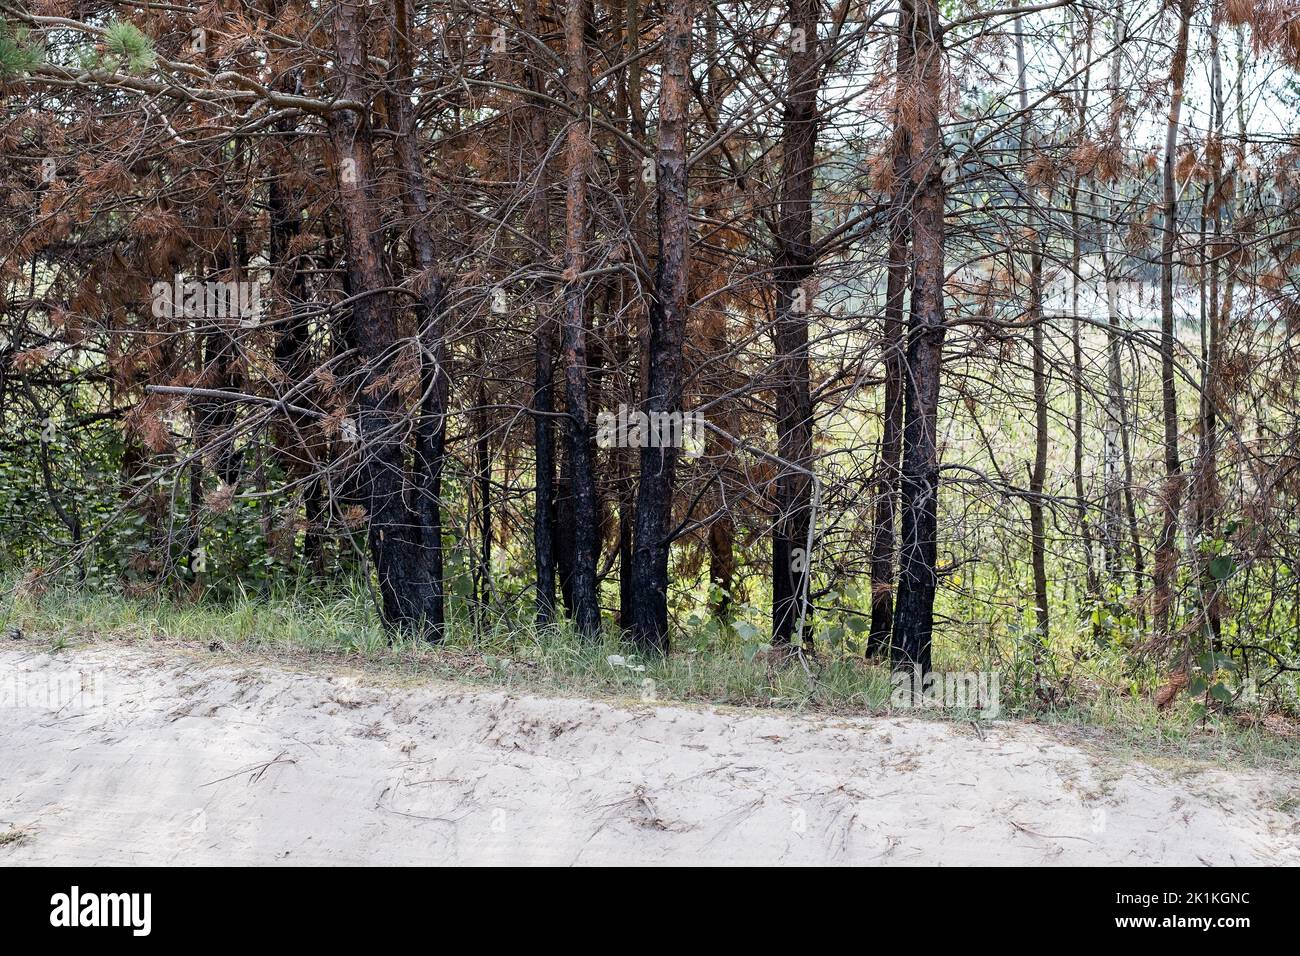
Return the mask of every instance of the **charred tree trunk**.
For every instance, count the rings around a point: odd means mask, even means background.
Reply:
[[[416,136],[415,117],[411,101],[414,75],[409,46],[409,22],[406,0],[393,0],[397,75],[396,94],[389,97],[390,114],[395,126],[394,150],[401,172],[403,209],[410,222],[410,234],[417,276],[417,323],[421,353],[422,400],[415,438],[415,508],[420,520],[419,558],[424,579],[429,582],[428,625],[432,634],[441,635],[445,622],[445,581],[442,536],[441,485],[444,462],[450,386],[443,301],[444,282],[438,264],[431,227],[432,213]]]
[[[882,343],[885,386],[871,561],[871,614],[867,650],[869,657],[888,655],[893,613],[896,516],[904,406],[904,365],[906,344],[904,306],[908,273],[909,233],[908,165],[911,151],[910,131],[902,116],[903,77],[912,70],[912,17],[909,3],[900,4],[898,24],[897,75],[893,153],[890,231]]]
[[[286,390],[302,389],[313,371],[308,284],[302,256],[294,253],[293,244],[301,229],[302,200],[284,181],[282,172],[271,174],[267,189],[269,259],[274,266],[272,299],[284,301],[284,315],[275,340],[274,359]],[[302,475],[305,471],[306,487],[304,501],[306,524],[303,546],[303,559],[316,575],[324,572],[324,499],[321,472],[328,464],[328,459],[319,461],[312,439],[317,425],[309,416],[290,410],[287,415],[290,427],[289,454],[280,448],[281,460],[287,472]],[[277,124],[277,130],[285,140],[275,139],[273,148],[280,156],[277,165],[287,162],[289,150],[283,143],[293,143],[292,124],[286,119]],[[281,85],[287,92],[295,89],[296,79],[288,75]],[[306,404],[300,395],[295,404]]]
[[[573,113],[567,136],[567,174],[563,345],[571,482],[569,490],[573,500],[573,605],[576,628],[586,639],[594,639],[600,630],[600,608],[596,569],[599,527],[598,523],[595,472],[590,411],[588,403],[589,376],[586,340],[587,306],[586,251],[588,207],[588,171],[593,147],[590,137],[589,103],[591,80],[585,37],[589,6],[587,0],[570,0],[565,19],[568,92]]]
[[[1029,481],[1029,503],[1031,534],[1031,560],[1034,590],[1037,643],[1040,648],[1046,647],[1049,636],[1049,615],[1046,567],[1045,512],[1044,504],[1048,451],[1047,383],[1044,352],[1045,342],[1042,294],[1043,251],[1036,236],[1031,270],[1030,312],[1032,347],[1032,384],[1035,414],[1035,453]]]
[[[372,132],[368,116],[353,110],[334,110],[328,118],[328,132],[336,160],[348,282],[356,296],[352,304],[351,335],[361,356],[360,383],[357,393],[361,470],[360,488],[367,507],[368,542],[378,579],[383,617],[387,624],[433,637],[439,616],[438,593],[421,550],[425,525],[406,499],[406,460],[404,440],[406,416],[393,386],[383,378],[399,347],[396,310],[387,289],[393,284],[385,272],[371,150]],[[334,12],[334,40],[343,98],[368,103],[373,91],[367,79],[366,15],[359,7],[339,3]]]
[[[536,582],[536,622],[539,629],[555,622],[556,566],[555,469],[554,426],[552,422],[555,333],[548,288],[539,292],[534,323],[535,335],[533,421],[535,465],[534,523],[533,527]],[[550,221],[545,164],[548,146],[546,112],[536,101],[530,108],[528,137],[536,184],[533,189],[528,216],[529,234],[540,245],[534,264],[544,268],[550,249]],[[544,89],[544,80],[537,61],[538,55],[530,42],[526,78],[529,90],[541,94]],[[542,36],[537,0],[524,0],[524,28],[533,38]]]
[[[1160,337],[1162,410],[1164,433],[1165,484],[1160,495],[1162,522],[1155,550],[1154,571],[1154,609],[1156,629],[1161,636],[1169,637],[1172,599],[1172,581],[1177,561],[1176,538],[1178,517],[1181,510],[1183,476],[1178,444],[1178,421],[1175,370],[1175,329],[1173,295],[1174,252],[1177,234],[1176,152],[1187,61],[1189,29],[1193,0],[1178,0],[1179,25],[1170,77],[1171,101],[1167,126],[1163,172],[1163,222],[1161,252],[1161,332]]]
[[[656,207],[659,230],[655,293],[649,312],[649,345],[648,386],[645,409],[652,423],[656,416],[680,414],[682,410],[682,348],[686,320],[690,233],[686,141],[693,11],[692,0],[671,0],[665,11],[663,55],[656,169]],[[632,575],[634,590],[632,640],[644,651],[664,654],[669,648],[667,593],[673,492],[679,448],[670,446],[641,448]]]
[[[1032,367],[1032,388],[1035,417],[1035,454],[1030,471],[1028,504],[1030,517],[1031,559],[1037,636],[1035,662],[1047,646],[1049,635],[1049,613],[1047,592],[1044,499],[1048,451],[1047,387],[1044,355],[1045,337],[1043,306],[1043,241],[1040,234],[1041,225],[1034,211],[1037,201],[1034,189],[1026,183],[1026,195],[1030,210],[1029,233],[1032,241],[1028,317],[1031,329]],[[1016,52],[1021,117],[1018,150],[1023,170],[1027,169],[1030,127],[1024,34],[1017,19]]]
[[[406,0],[392,0],[394,81],[386,99],[394,134],[393,149],[399,167],[403,210],[408,221],[417,292],[416,311],[418,338],[421,349],[421,408],[415,431],[414,480],[416,531],[412,542],[421,577],[430,589],[425,606],[429,636],[440,636],[445,622],[445,586],[442,538],[441,481],[445,455],[445,436],[449,397],[442,280],[430,225],[432,213],[417,141],[416,122],[412,105],[413,71],[409,41],[410,28]]]
[[[475,629],[481,631],[491,601],[492,581],[491,569],[492,535],[491,478],[492,469],[488,411],[485,378],[481,376],[478,386],[477,407],[474,414],[476,475],[477,532],[479,552],[472,575],[472,581],[475,604]]]
[[[630,631],[634,622],[637,584],[634,575],[638,449],[617,448],[610,451],[610,459],[615,471],[615,498],[618,511],[619,628]],[[625,76],[620,78],[618,93],[618,113],[622,126],[635,142],[646,142],[645,117],[641,99],[640,0],[617,0],[609,6],[620,32],[620,59],[629,64]],[[625,275],[620,282],[621,307],[615,346],[618,365],[623,372],[623,386],[620,395],[628,395],[630,403],[640,405],[645,391],[638,371],[643,365],[643,342],[638,329],[641,307],[645,301],[639,276]],[[646,248],[647,218],[642,164],[625,142],[619,140],[615,146],[623,201],[631,212],[630,245],[638,250]]]
[[[813,302],[806,284],[815,267],[815,252],[812,241],[812,201],[818,116],[816,107],[821,73],[817,57],[819,0],[790,0],[791,31],[787,89],[783,112],[782,147],[783,167],[780,187],[777,229],[778,252],[774,269],[777,297],[775,322],[777,447],[781,462],[776,483],[776,514],[772,545],[773,602],[772,609],[772,644],[789,645],[807,620],[811,559],[809,543],[811,525],[812,409],[808,347],[808,313]]]
[[[734,450],[730,440],[710,430],[706,437],[705,455],[710,462],[721,460],[716,479],[716,493],[713,497],[714,515],[708,526],[707,544],[709,556],[710,604],[712,613],[724,628],[731,625],[735,583],[735,523],[729,503],[730,488],[734,479],[730,459]],[[741,433],[739,414],[733,411],[734,404],[725,397],[732,385],[727,329],[728,309],[709,301],[702,315],[705,349],[704,362],[713,364],[716,370],[709,378],[708,394],[725,423],[725,431],[732,436]],[[705,57],[709,67],[704,103],[712,130],[717,130],[726,79],[719,57],[717,8],[710,3],[705,12]],[[705,195],[718,197],[724,172],[720,161],[714,160],[705,167]],[[720,221],[723,211],[719,202],[705,202],[705,219],[711,224]],[[709,279],[703,279],[710,286],[691,297],[698,302],[716,289],[716,283]]]
[[[939,476],[937,417],[945,327],[943,294],[945,229],[944,222],[945,189],[941,169],[943,145],[939,119],[943,88],[940,15],[937,0],[918,0],[914,7],[915,58],[907,80],[910,88],[909,107],[914,117],[911,168],[912,283],[907,354],[901,492],[901,533],[899,578],[891,645],[891,660],[896,668],[909,667],[924,673],[930,671],[934,600],[937,588],[937,496]]]

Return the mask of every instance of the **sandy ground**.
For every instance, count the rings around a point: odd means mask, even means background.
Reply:
[[[553,699],[439,684],[404,686],[340,671],[300,673],[236,657],[139,646],[99,645],[52,655],[24,641],[0,650],[0,836],[0,864],[978,864],[1300,864],[1300,785],[1296,777],[1258,771],[1158,770],[1081,749],[1045,729],[1002,722],[978,734],[972,726],[915,719],[856,719]]]

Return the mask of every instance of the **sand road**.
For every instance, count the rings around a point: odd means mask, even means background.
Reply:
[[[1272,771],[1160,770],[1076,745],[1063,732],[1003,721],[977,733],[973,725],[906,718],[842,718],[551,698],[437,683],[415,684],[315,665],[307,673],[236,654],[146,645],[98,644],[56,653],[21,640],[0,649],[0,864],[818,864],[1300,864],[1300,778]]]

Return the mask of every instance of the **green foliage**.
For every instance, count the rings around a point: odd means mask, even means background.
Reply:
[[[25,27],[11,25],[0,18],[0,79],[7,80],[23,76],[41,61],[41,50]]]
[[[1194,706],[1194,713],[1197,718],[1203,720],[1207,717],[1211,707],[1215,705],[1227,705],[1233,703],[1239,695],[1253,696],[1253,685],[1244,684],[1239,691],[1234,691],[1227,682],[1226,676],[1220,677],[1236,670],[1236,664],[1228,655],[1210,650],[1199,656],[1195,661],[1186,691],[1191,698],[1200,698]]]
[[[1211,559],[1208,565],[1208,570],[1211,577],[1218,581],[1226,580],[1232,573],[1235,568],[1234,562],[1231,556],[1225,555],[1221,555]]]
[[[156,57],[152,40],[131,22],[118,20],[110,23],[106,30],[104,44],[107,54],[104,58],[104,65],[112,69],[124,69],[133,74],[142,74],[153,67]]]
[[[110,422],[74,425],[81,408],[73,402],[58,422],[54,440],[42,447],[39,422],[20,423],[10,430],[8,450],[0,456],[0,525],[4,547],[0,549],[0,572],[18,574],[38,570],[68,584],[81,578],[88,590],[144,594],[167,586],[221,602],[245,595],[267,596],[285,591],[312,578],[312,571],[301,561],[303,532],[298,524],[300,501],[292,496],[270,504],[254,496],[234,496],[227,507],[215,511],[202,504],[193,512],[186,470],[177,471],[173,457],[161,455],[147,468],[123,475],[125,447],[120,426]],[[43,453],[48,455],[55,499],[81,522],[84,549],[78,554],[71,546],[69,530],[58,520],[38,464]],[[352,552],[344,529],[337,529],[340,536],[327,543],[326,577],[351,574]],[[195,546],[204,550],[203,571],[196,571],[190,546],[192,529],[199,531]],[[203,496],[218,489],[218,480],[208,475],[200,489]],[[268,480],[281,483],[283,476],[274,464],[264,468]]]

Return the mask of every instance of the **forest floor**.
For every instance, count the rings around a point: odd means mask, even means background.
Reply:
[[[1228,768],[1187,760],[1150,760],[1102,746],[1080,731],[1003,720],[981,724],[902,717],[853,717],[544,696],[440,681],[400,679],[335,664],[299,664],[213,645],[94,642],[59,648],[29,638],[0,644],[0,691],[7,693],[0,757],[0,864],[777,864],[1300,864],[1300,776],[1284,767]]]

